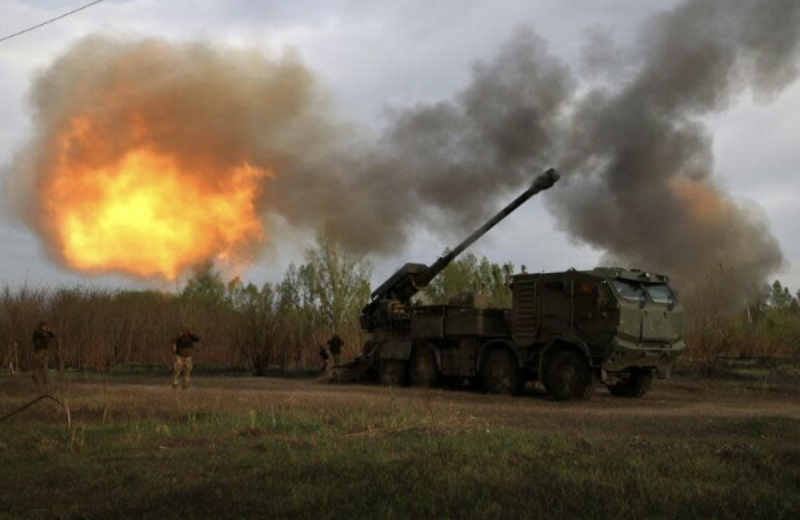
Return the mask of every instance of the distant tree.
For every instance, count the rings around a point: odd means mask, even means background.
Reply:
[[[422,292],[422,298],[429,303],[446,303],[451,297],[466,292],[483,291],[489,298],[491,306],[499,308],[510,307],[511,303],[511,292],[509,286],[515,268],[512,263],[499,264],[491,262],[485,257],[479,258],[470,252],[463,257],[454,261],[439,274]],[[450,252],[446,249],[444,254]]]
[[[768,307],[774,310],[782,311],[786,311],[790,309],[794,300],[794,298],[788,287],[783,286],[780,281],[775,280],[768,290],[767,303]]]
[[[289,266],[283,278],[275,287],[275,310],[280,326],[283,345],[279,354],[285,358],[278,363],[293,364],[309,364],[309,358],[319,361],[316,350],[333,331],[337,331],[354,350],[359,349],[364,336],[357,324],[361,309],[368,302],[370,293],[371,264],[360,256],[347,251],[325,235],[318,234],[315,246],[306,251],[305,262],[299,266],[293,264]]]
[[[225,301],[228,288],[221,275],[210,263],[199,269],[191,279],[190,278],[180,295],[181,298],[207,304],[220,304]]]
[[[230,304],[234,312],[229,326],[229,336],[232,343],[248,367],[254,375],[265,375],[270,366],[275,360],[282,338],[277,315],[275,291],[269,283],[264,284],[261,289],[251,283],[245,286],[239,281],[235,280],[228,284],[228,296]]]
[[[742,320],[730,309],[731,295],[731,285],[730,281],[735,274],[730,268],[720,264],[708,272],[703,281],[689,290],[682,299],[687,312],[687,328],[686,332],[687,354],[696,362],[703,373],[709,373],[714,370],[720,356],[732,353],[742,334]]]
[[[508,262],[502,265],[490,262],[486,257],[483,257],[478,264],[476,274],[476,280],[472,283],[478,286],[478,289],[484,291],[489,297],[490,303],[493,307],[500,308],[506,308],[511,306],[512,296],[510,286],[514,272],[514,267],[512,263]]]
[[[298,272],[307,303],[316,307],[327,326],[334,330],[339,330],[345,322],[356,319],[362,307],[368,302],[370,294],[370,279],[372,271],[371,264],[360,256],[348,252],[335,243],[331,238],[320,233],[317,237],[316,246],[306,251],[306,264],[301,267]]]

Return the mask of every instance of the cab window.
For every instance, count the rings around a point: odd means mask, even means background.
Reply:
[[[626,300],[640,302],[644,297],[644,292],[640,285],[636,283],[618,280],[614,280],[613,283],[616,290],[622,298]]]
[[[645,288],[650,297],[655,303],[668,304],[672,304],[675,302],[675,298],[669,287],[665,284],[656,284],[654,285],[646,285]]]

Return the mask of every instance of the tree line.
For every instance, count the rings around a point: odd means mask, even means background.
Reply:
[[[371,263],[342,249],[325,236],[318,236],[315,246],[306,251],[303,264],[291,264],[280,281],[259,286],[236,279],[226,280],[210,266],[199,270],[177,294],[150,290],[115,290],[86,287],[3,289],[0,293],[0,361],[27,369],[31,352],[31,332],[41,319],[46,319],[57,333],[53,362],[58,369],[95,370],[104,371],[121,364],[169,365],[172,357],[171,340],[185,324],[203,338],[195,358],[197,363],[249,369],[253,374],[263,375],[269,370],[316,370],[323,365],[317,349],[336,331],[344,340],[343,360],[358,355],[366,337],[359,327],[360,309],[370,300]],[[721,267],[701,286],[692,288],[680,297],[687,309],[687,359],[709,370],[720,356],[800,356],[800,291],[793,293],[778,281],[765,288],[762,296],[744,311],[729,309],[725,282],[731,274]],[[512,263],[499,264],[467,253],[452,263],[417,296],[422,303],[443,303],[464,291],[483,291],[492,307],[505,308],[511,306],[510,278],[518,272]]]
[[[761,294],[744,309],[730,308],[731,297],[729,293],[730,281],[736,273],[720,265],[701,285],[692,288],[684,299],[687,310],[687,358],[696,363],[703,372],[711,372],[720,357],[759,358],[800,358],[800,290],[793,292],[777,280],[762,289]]]
[[[258,376],[270,370],[314,370],[321,366],[318,349],[335,331],[345,340],[344,357],[356,356],[365,340],[358,324],[359,311],[369,299],[372,268],[369,262],[344,251],[326,237],[319,236],[315,246],[306,252],[304,264],[290,266],[279,282],[260,285],[244,283],[237,278],[227,281],[210,266],[199,270],[178,294],[148,290],[116,290],[80,287],[50,289],[23,287],[15,291],[6,286],[0,295],[0,353],[4,366],[14,362],[24,369],[30,364],[32,330],[44,318],[56,333],[53,363],[60,370],[68,369],[105,371],[117,365],[132,363],[169,365],[172,361],[171,341],[183,326],[188,326],[202,338],[194,362],[231,367],[245,367]]]

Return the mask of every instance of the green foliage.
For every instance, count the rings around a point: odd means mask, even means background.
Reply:
[[[428,303],[446,303],[451,297],[461,293],[483,291],[489,298],[491,307],[502,308],[507,308],[511,306],[511,291],[509,287],[514,270],[514,265],[509,262],[501,265],[490,261],[485,257],[477,258],[473,253],[469,253],[449,264],[422,292],[422,296]],[[448,253],[447,249],[444,254]]]
[[[788,287],[784,287],[777,279],[768,289],[765,297],[758,309],[755,322],[755,336],[770,346],[772,351],[780,351],[787,355],[800,356],[800,306]]]
[[[348,319],[352,319],[366,302],[369,295],[369,269],[362,270],[363,266],[358,264],[342,265],[335,259],[326,258],[319,255],[319,251],[313,250],[308,253],[309,262],[300,266],[291,265],[278,287],[281,307],[284,313],[300,316],[311,324],[327,327],[332,330],[340,328]]]
[[[733,313],[725,308],[724,302],[729,300],[724,288],[728,287],[727,279],[732,273],[721,269],[709,276],[706,284],[695,289],[690,297],[684,301],[687,308],[688,325],[687,342],[690,358],[700,363],[701,369],[709,371],[714,370],[720,357],[730,356],[755,357],[800,357],[800,305],[790,289],[777,280],[765,287],[761,298],[744,312]]]
[[[791,309],[793,305],[798,304],[788,288],[783,286],[780,281],[776,280],[768,289],[765,300],[766,300],[766,306],[769,310],[782,311],[787,311]]]
[[[348,252],[323,235],[318,235],[316,246],[306,251],[306,262],[300,266],[290,265],[284,277],[275,289],[276,294],[275,307],[284,333],[291,344],[313,350],[316,360],[316,349],[336,330],[349,346],[348,355],[354,355],[363,343],[363,335],[358,323],[361,308],[369,301],[372,265],[361,257]]]
[[[210,305],[218,305],[224,303],[226,296],[226,285],[222,278],[221,274],[217,271],[210,264],[203,267],[197,271],[194,277],[189,280],[180,295],[183,298]]]
[[[369,262],[345,251],[329,238],[318,234],[316,248],[309,249],[306,254],[306,264],[299,269],[299,274],[307,304],[313,305],[318,311],[325,323],[333,330],[339,330],[346,323],[357,318],[362,307],[369,301],[371,268]]]
[[[302,365],[317,358],[316,348],[335,330],[349,338],[351,343],[361,345],[361,337],[357,322],[360,310],[369,299],[371,267],[367,261],[344,250],[328,237],[319,234],[315,246],[306,252],[306,262],[300,266],[290,265],[282,280],[274,285],[267,283],[260,288],[251,283],[245,286],[237,278],[225,285],[216,273],[203,270],[187,287],[184,296],[218,304],[224,301],[231,310],[229,339],[255,375],[265,375],[271,366]]]

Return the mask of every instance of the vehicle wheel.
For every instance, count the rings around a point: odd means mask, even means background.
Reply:
[[[405,361],[395,360],[380,360],[379,377],[381,384],[388,386],[405,386],[407,381],[407,364]]]
[[[614,396],[634,398],[640,398],[647,394],[652,384],[653,376],[652,371],[648,370],[637,369],[630,372],[627,378],[613,385],[608,386],[609,392]]]
[[[595,383],[593,374],[587,358],[577,351],[570,349],[556,351],[550,358],[545,369],[543,381],[548,392],[557,400],[583,400],[591,398],[594,391]]]
[[[441,385],[442,381],[441,374],[438,367],[434,350],[429,345],[420,345],[415,347],[410,362],[410,378],[412,386],[429,387],[436,387]]]
[[[482,370],[483,380],[483,385],[488,392],[498,394],[513,394],[518,392],[522,385],[522,375],[517,364],[515,357],[512,352],[505,348],[498,348],[489,353],[484,363]]]

